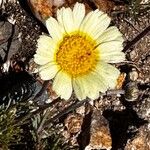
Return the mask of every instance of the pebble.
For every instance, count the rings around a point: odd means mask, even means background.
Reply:
[[[90,142],[88,146],[86,146],[85,150],[100,149],[105,149],[110,150],[112,147],[112,141],[110,132],[108,122],[101,114],[100,111],[99,111],[95,109],[93,112],[92,117],[91,127],[90,132]]]
[[[38,19],[42,22],[45,23],[45,21],[48,17],[52,16],[52,0],[28,0],[28,2],[27,0],[28,4],[31,9],[31,10],[37,19]]]
[[[137,56],[137,52],[134,50],[131,51],[129,56],[132,61],[134,61],[135,60]]]
[[[83,122],[83,118],[82,115],[75,113],[77,114],[70,114],[65,120],[65,125],[70,133],[74,134],[79,132],[81,130],[81,126]]]
[[[135,68],[131,68],[133,69],[129,72],[129,79],[132,81],[136,81],[138,78],[138,73],[136,69]]]
[[[126,145],[125,148],[125,150],[150,150],[150,136],[148,132],[146,131],[145,130],[142,126],[139,130],[140,131],[134,138],[129,140]]]
[[[131,82],[127,83],[127,84],[125,88],[125,99],[128,101],[136,101],[138,98],[139,94],[139,90],[137,85],[136,82]]]

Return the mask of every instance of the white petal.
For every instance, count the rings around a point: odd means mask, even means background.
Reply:
[[[101,60],[101,63],[100,61],[98,65],[97,63],[97,66],[95,70],[99,75],[102,80],[103,78],[103,81],[108,87],[112,89],[115,88],[116,84],[117,84],[117,80],[119,76],[120,72],[118,69],[111,65],[103,62]]]
[[[115,63],[120,62],[125,60],[125,54],[122,52],[121,51],[123,50],[123,46],[122,42],[118,41],[111,41],[104,43],[100,44],[97,48],[99,50],[100,56],[100,60],[111,63]]]
[[[53,42],[54,42],[52,38],[46,35],[40,35],[39,39],[37,41],[37,47],[40,49],[44,49],[48,50],[52,45],[53,47]]]
[[[95,78],[94,74],[90,73],[89,74],[82,78],[83,82],[83,86],[86,94],[87,96],[88,97],[93,100],[97,99],[99,96],[99,87],[98,80],[99,79]]]
[[[59,71],[54,80],[53,85],[53,89],[57,94],[57,95],[62,97],[60,98],[67,100],[71,97],[72,91],[72,81],[71,77],[67,75],[67,74],[62,71]]]
[[[86,99],[86,95],[83,88],[83,84],[81,80],[78,80],[78,77],[77,79],[73,79],[73,88],[76,95],[79,100],[83,100]]]
[[[64,28],[63,19],[63,12],[65,8],[63,6],[62,8],[57,10],[57,19],[60,26]]]
[[[48,57],[49,59],[49,61],[53,61],[54,57],[54,55],[56,48],[57,45],[56,44],[53,40],[53,39],[45,35],[41,35],[37,42],[37,49],[36,53],[41,56],[44,57]]]
[[[94,28],[92,29],[94,30],[91,30],[93,37],[96,39],[107,29],[111,21],[111,20],[110,16],[109,18],[107,14],[105,14],[101,15],[99,18],[98,16],[98,21]]]
[[[102,93],[105,93],[106,92],[108,88],[107,84],[106,84],[101,76],[98,75],[100,74],[95,71],[91,72],[91,73],[94,79],[93,80],[95,79],[95,84],[99,84],[96,86],[98,86],[98,90]]]
[[[97,8],[97,10],[89,12],[85,17],[82,23],[81,22],[80,30],[85,32],[89,31],[89,29],[92,25],[96,23],[98,19],[98,14],[100,16],[104,13],[100,12]]]
[[[63,17],[62,15],[63,19],[63,23],[65,30],[68,34],[74,31],[75,29],[74,24],[73,13],[71,9],[69,8],[65,8],[67,9],[62,9]]]
[[[99,59],[105,62],[112,63],[117,63],[121,62],[125,60],[125,54],[122,52],[114,52],[110,53],[107,53],[99,55],[102,57]]]
[[[83,76],[79,77],[73,79],[73,85],[75,93],[78,99],[81,100],[86,99],[84,98],[88,97],[93,100],[98,98],[99,96],[99,91],[101,92],[105,92],[107,89],[108,88],[99,77],[99,74],[95,72],[92,72],[88,74]]]
[[[39,65],[44,65],[50,62],[50,58],[48,57],[42,56],[38,54],[35,54],[34,57],[34,62],[38,64]]]
[[[48,63],[48,64],[43,66],[39,68],[39,74],[42,80],[48,80],[53,79],[59,70],[57,65],[53,63]]]
[[[73,10],[74,23],[75,29],[78,29],[81,23],[82,22],[85,15],[85,8],[84,4],[79,3],[77,2],[74,7]]]
[[[99,50],[99,52],[103,54],[104,53],[108,53],[116,51],[122,51],[123,50],[123,46],[122,42],[118,41],[108,41],[110,42],[106,42],[101,44],[97,47]]]
[[[93,37],[95,39],[97,39],[106,29],[109,25],[111,20],[108,16],[109,15],[105,14],[102,12],[98,10],[94,10],[96,11],[91,12],[86,16],[81,25],[80,30],[86,33],[90,33],[88,34]]]
[[[64,30],[61,26],[62,25],[59,25],[57,20],[52,17],[51,17],[47,19],[46,22],[46,26],[49,32],[49,33],[54,40],[58,41],[63,38]]]
[[[97,42],[100,43],[106,42],[114,40],[116,40],[116,39],[122,42],[123,42],[122,34],[121,33],[118,29],[117,27],[113,26],[111,27],[110,27],[104,31],[104,33],[98,37]]]

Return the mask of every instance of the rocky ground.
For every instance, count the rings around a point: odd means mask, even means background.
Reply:
[[[0,103],[1,107],[0,132],[0,147],[3,149],[18,150],[22,149],[27,150],[57,150],[61,149],[68,150],[72,149],[75,150],[90,150],[94,149],[101,150],[150,150],[150,31],[150,5],[148,1],[135,0],[131,1],[125,0],[79,0],[79,2],[84,2],[88,11],[98,8],[109,14],[112,19],[112,25],[116,25],[124,35],[124,51],[126,54],[126,61],[116,65],[122,72],[118,85],[115,90],[108,91],[106,94],[101,95],[98,100],[92,101],[88,99],[80,102],[79,103],[73,95],[69,101],[60,100],[51,88],[51,81],[42,82],[35,72],[37,66],[33,63],[33,58],[36,48],[36,42],[39,36],[42,32],[47,33],[47,30],[44,24],[45,14],[49,16],[55,16],[55,12],[59,7],[66,6],[72,7],[77,0],[61,0],[47,1],[38,0],[38,5],[34,5],[34,0],[23,1],[19,0],[0,0],[0,89]],[[40,5],[40,2],[47,5]],[[16,129],[17,132],[11,131]],[[44,7],[45,12],[41,7]]]

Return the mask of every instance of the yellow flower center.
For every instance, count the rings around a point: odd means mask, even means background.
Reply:
[[[75,77],[86,74],[93,69],[94,69],[97,63],[97,61],[99,57],[98,51],[95,48],[96,44],[94,40],[93,40],[87,36],[79,35],[80,34],[76,34],[69,36],[65,36],[59,46],[58,50],[56,54],[56,61],[62,70],[66,72],[70,75],[74,77]]]

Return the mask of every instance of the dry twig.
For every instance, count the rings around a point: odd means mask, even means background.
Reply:
[[[149,26],[145,29],[139,34],[131,41],[130,40],[124,48],[123,51],[126,52],[134,45],[146,35],[148,34],[150,30],[150,26]]]

